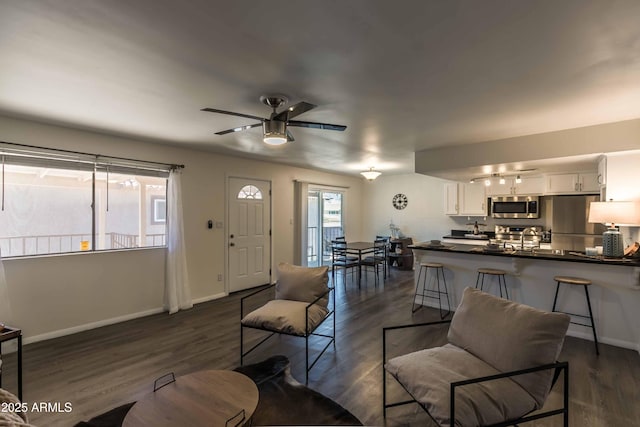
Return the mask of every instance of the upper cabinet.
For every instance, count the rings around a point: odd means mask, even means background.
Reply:
[[[470,216],[486,216],[486,202],[485,187],[480,183],[446,183],[444,186],[444,200],[445,214],[449,215]]]
[[[600,193],[600,185],[597,172],[586,172],[584,173],[555,174],[546,176],[546,189],[545,194],[569,194],[592,193]]]
[[[603,155],[599,157],[598,166],[598,173],[597,177],[600,187],[602,187],[606,185],[607,170],[607,157]]]
[[[544,193],[545,188],[544,177],[540,176],[523,176],[520,182],[516,182],[516,178],[505,178],[505,184],[492,183],[492,185],[487,187],[486,192],[488,196],[513,195],[539,195]]]
[[[629,152],[606,154],[606,200],[625,201],[640,200],[640,187],[637,182],[635,175],[640,164],[640,150],[636,150]]]
[[[459,191],[460,215],[467,216],[485,216],[487,211],[486,206],[486,201],[485,186],[481,183],[459,183]]]
[[[444,183],[444,207],[446,215],[458,215],[459,211],[458,196],[458,183]]]

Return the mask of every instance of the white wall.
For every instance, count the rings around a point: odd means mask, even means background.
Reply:
[[[634,150],[638,148],[640,137],[640,119],[634,119],[625,121],[523,136],[472,144],[452,146],[451,145],[415,152],[415,172],[427,174],[447,170],[455,170],[486,165],[527,161],[551,159],[570,156],[589,155],[619,151]]]
[[[390,235],[389,222],[393,222],[405,236],[413,237],[414,243],[434,239],[441,239],[443,235],[448,234],[452,228],[457,228],[456,223],[444,214],[444,183],[449,181],[418,174],[392,175],[383,175],[373,181],[364,183],[363,188],[364,197],[363,216],[362,220],[364,238],[369,241],[377,235]],[[399,193],[405,194],[408,199],[407,207],[402,210],[395,209],[392,204],[392,196]]]
[[[197,302],[225,295],[225,281],[217,282],[218,273],[226,277],[225,252],[226,242],[224,229],[206,229],[207,220],[225,221],[226,178],[235,176],[264,179],[272,181],[273,264],[283,261],[293,262],[294,244],[293,231],[294,179],[330,185],[345,186],[349,202],[346,223],[351,239],[362,239],[361,212],[363,179],[233,157],[122,138],[86,131],[0,116],[0,140],[9,142],[160,162],[184,164],[183,181],[183,197],[188,269],[192,296]],[[161,310],[164,281],[164,250],[149,249],[123,252],[97,253],[4,260],[13,316],[11,323],[22,328],[26,343]]]

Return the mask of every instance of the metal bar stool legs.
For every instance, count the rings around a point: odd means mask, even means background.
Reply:
[[[438,301],[441,319],[443,319],[450,314],[451,309],[444,271],[443,265],[439,263],[432,263],[422,262],[420,266],[414,297],[412,303],[412,314],[424,306],[425,298],[437,299]],[[437,285],[437,290],[428,289],[429,269],[432,269],[431,281],[433,281],[435,272],[435,281]],[[447,307],[447,311],[443,311],[442,302],[443,295],[446,296]],[[416,299],[420,296],[421,298],[421,303],[416,305]],[[441,286],[440,275],[442,278],[442,288]],[[424,277],[422,277],[423,271],[424,273]]]
[[[562,312],[571,316],[584,318],[589,320],[589,324],[571,321],[571,323],[582,326],[589,327],[592,329],[595,346],[596,355],[599,355],[599,350],[597,337],[590,299],[588,287],[592,282],[589,280],[575,277],[557,276],[553,278],[557,283],[554,299],[552,310],[554,312]],[[578,286],[583,286],[585,294],[589,316],[585,315],[566,312],[561,311],[556,309],[559,290],[561,284],[564,284]]]
[[[502,290],[504,287],[504,294],[506,299],[509,299],[505,276],[506,275],[506,271],[498,269],[484,268],[479,268],[476,283],[476,289],[480,284],[480,290],[483,290],[484,285],[484,281],[485,275],[497,276],[498,283],[499,289],[500,297],[503,298],[503,294]]]

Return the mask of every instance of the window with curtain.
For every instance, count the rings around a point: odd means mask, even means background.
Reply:
[[[0,143],[0,158],[2,173],[0,177],[0,247],[3,257],[12,257],[159,246],[166,246],[166,180],[172,165],[167,165],[17,145],[8,143]]]

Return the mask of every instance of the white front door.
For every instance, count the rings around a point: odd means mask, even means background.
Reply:
[[[229,178],[228,202],[229,216],[228,238],[229,258],[229,293],[265,284],[270,283],[271,249],[271,222],[270,211],[271,207],[270,182],[252,179],[236,178]]]

